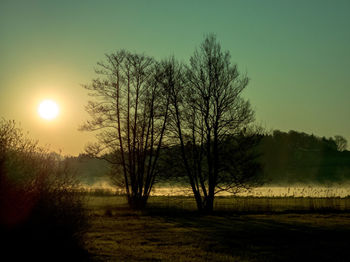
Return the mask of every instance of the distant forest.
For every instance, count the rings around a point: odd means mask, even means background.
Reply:
[[[284,132],[276,130],[269,134],[259,135],[258,142],[255,148],[256,161],[261,165],[261,174],[260,178],[265,184],[272,185],[310,184],[313,183],[319,184],[340,183],[350,180],[350,151],[346,150],[347,145],[347,141],[343,138],[339,136],[332,138],[319,137],[301,132],[294,131]],[[67,159],[72,169],[77,172],[83,183],[90,185],[101,182],[109,181],[109,174],[111,171],[108,164],[105,160],[90,158],[83,154],[76,157],[71,157]],[[167,171],[160,175],[160,182],[181,183],[187,179],[186,175],[177,174],[182,171],[178,164],[174,167],[173,163],[163,163],[166,167]],[[166,149],[176,151],[174,148]]]
[[[259,149],[261,153],[261,162],[264,168],[264,176],[268,183],[318,183],[322,184],[327,183],[339,183],[350,179],[350,152],[346,150],[346,140],[338,136],[334,138],[322,138],[304,133],[293,131],[287,133],[279,131],[275,131],[270,135],[264,136],[259,145]]]

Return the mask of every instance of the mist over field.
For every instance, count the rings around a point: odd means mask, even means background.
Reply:
[[[304,133],[293,131],[287,133],[276,130],[269,135],[265,135],[259,144],[256,148],[260,155],[259,160],[264,168],[261,177],[263,185],[247,190],[241,190],[234,195],[241,196],[262,196],[309,197],[346,197],[350,195],[350,153],[343,144],[339,144],[335,138],[322,138]],[[123,192],[123,188],[116,189],[116,185],[113,182],[110,175],[113,171],[105,160],[90,158],[81,154],[79,157],[72,157],[68,159],[72,168],[77,174],[81,182],[83,188],[91,190],[106,190],[112,192]],[[191,195],[191,189],[187,184],[187,178],[178,174],[168,173],[166,176],[160,177],[153,190],[151,195]],[[222,192],[217,195],[226,196],[233,195],[227,192]],[[170,167],[173,163],[164,163]]]

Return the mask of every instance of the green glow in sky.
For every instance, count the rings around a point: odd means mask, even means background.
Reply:
[[[251,80],[245,95],[255,109],[257,121],[267,129],[296,130],[327,137],[339,134],[350,140],[350,72],[350,1],[301,1],[297,0],[255,1],[69,1],[19,1],[1,0],[0,8],[0,117],[17,120],[34,137],[56,150],[61,148],[64,154],[79,154],[93,135],[77,131],[78,126],[88,117],[83,108],[89,98],[81,84],[90,82],[94,75],[94,67],[97,61],[102,60],[105,54],[122,48],[150,55],[156,58],[162,58],[173,55],[185,63],[207,33],[215,33],[223,48],[231,52],[232,61],[238,64],[240,71],[247,74]],[[55,121],[47,123],[37,118],[36,107],[40,100],[53,97],[60,105],[61,110],[60,117]]]

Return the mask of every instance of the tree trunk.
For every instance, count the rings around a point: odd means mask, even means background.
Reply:
[[[130,208],[136,210],[143,210],[146,206],[148,198],[148,196],[142,196],[136,195],[132,196],[128,196],[128,203]]]
[[[203,211],[206,213],[212,213],[213,211],[214,198],[214,194],[210,194],[209,192],[209,194],[206,198],[204,202],[204,206]]]

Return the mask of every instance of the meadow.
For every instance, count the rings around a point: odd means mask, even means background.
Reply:
[[[199,214],[196,210],[194,200],[188,196],[152,196],[145,211],[134,211],[129,209],[123,196],[96,193],[88,195],[86,202],[90,226],[85,235],[85,245],[93,261],[348,261],[350,254],[350,244],[349,240],[350,228],[350,198],[330,197],[317,198],[313,197],[216,197],[215,212],[209,215]]]

